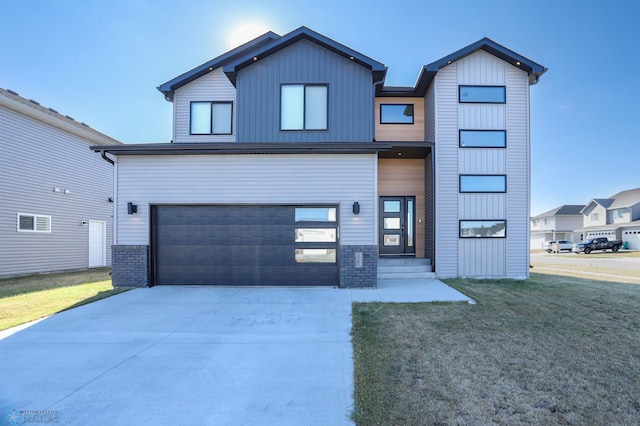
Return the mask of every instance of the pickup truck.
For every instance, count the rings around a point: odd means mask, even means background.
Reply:
[[[586,240],[584,243],[575,244],[572,251],[579,253],[584,252],[586,255],[596,250],[600,250],[604,251],[609,249],[616,253],[619,250],[623,243],[622,241],[618,240],[611,241],[604,237],[603,237]]]

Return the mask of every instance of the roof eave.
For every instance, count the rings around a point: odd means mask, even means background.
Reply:
[[[165,95],[165,99],[169,101],[173,100],[175,90],[196,79],[222,66],[227,62],[235,59],[239,56],[243,54],[249,49],[253,49],[262,45],[270,42],[280,37],[279,35],[270,31],[262,35],[217,57],[180,75],[169,81],[158,86],[157,89]]]
[[[118,156],[119,155],[213,155],[234,154],[238,155],[255,154],[303,154],[307,153],[330,154],[356,154],[375,153],[392,149],[392,144],[384,143],[360,143],[346,142],[344,143],[304,143],[300,144],[282,143],[170,143],[148,144],[135,144],[104,146],[94,146],[90,148],[96,152],[107,153]]]
[[[312,30],[303,26],[265,45],[250,51],[234,60],[225,64],[223,70],[231,82],[235,87],[236,81],[237,73],[244,68],[277,52],[301,40],[308,40],[321,46],[362,66],[371,70],[374,78],[374,82],[379,82],[383,81],[386,75],[387,67],[383,64],[375,60]]]
[[[515,67],[527,72],[530,84],[536,84],[542,74],[546,72],[547,68],[501,45],[486,37],[425,66],[427,71],[435,72],[452,63],[480,50],[483,50],[501,59]]]

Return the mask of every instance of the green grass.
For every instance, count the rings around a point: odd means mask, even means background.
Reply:
[[[476,300],[478,304],[354,304],[352,333],[354,347],[356,404],[353,415],[358,425],[489,424],[639,424],[640,413],[640,286],[549,275],[534,274],[526,281],[446,280],[446,282]]]
[[[93,270],[63,273],[34,275],[21,277],[0,279],[0,331],[5,329],[49,316],[55,313],[117,294],[128,289],[113,289],[108,267]]]

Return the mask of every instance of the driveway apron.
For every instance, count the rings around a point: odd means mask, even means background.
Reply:
[[[154,287],[149,289],[139,289],[61,313],[0,341],[0,416],[41,415],[56,416],[59,424],[190,424],[350,424],[349,415],[353,401],[353,373],[350,338],[351,294],[333,289],[271,288]]]

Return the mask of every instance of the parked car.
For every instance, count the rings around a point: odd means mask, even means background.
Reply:
[[[558,244],[558,251],[572,251],[574,246],[574,242],[567,240],[561,240],[559,241],[548,241],[543,244],[543,249],[549,253],[551,253],[555,251],[556,244]]]
[[[599,250],[605,251],[609,249],[616,253],[619,250],[623,243],[621,240],[615,240],[611,241],[605,237],[596,238],[590,239],[581,244],[574,244],[573,251],[579,253],[583,252],[587,254],[591,253],[592,251]]]

